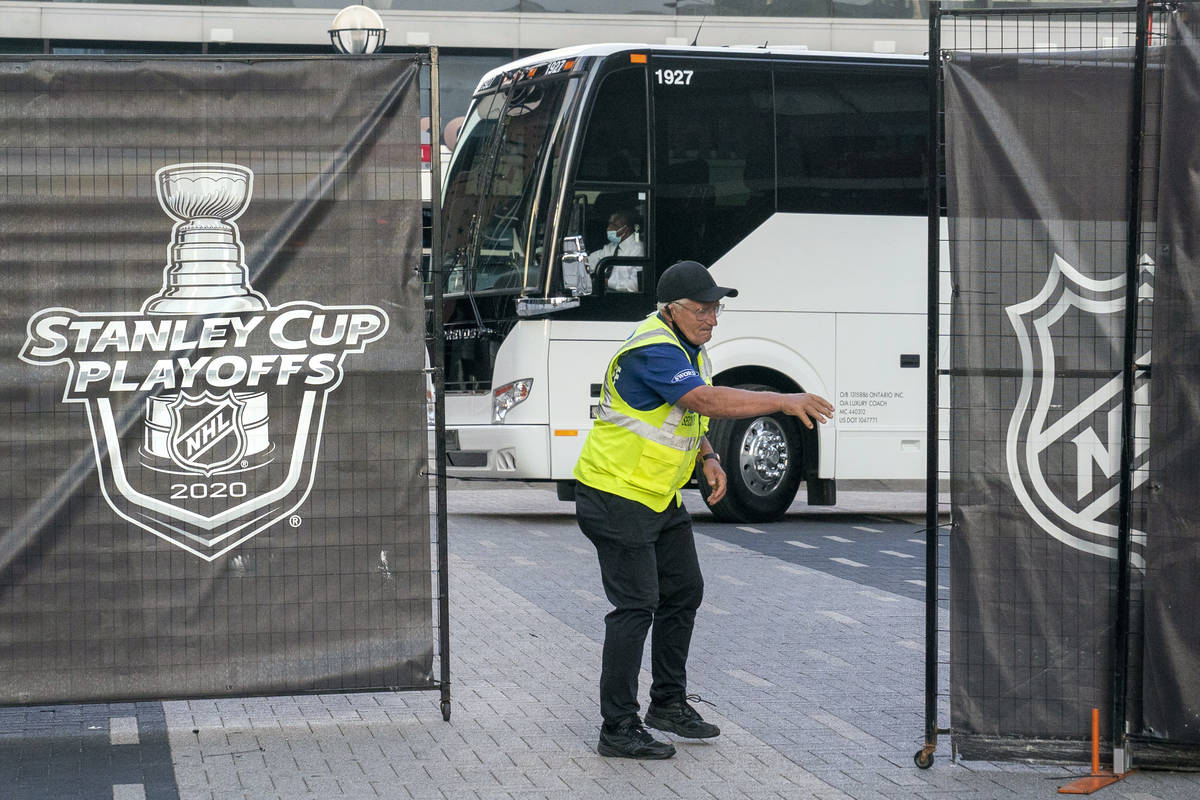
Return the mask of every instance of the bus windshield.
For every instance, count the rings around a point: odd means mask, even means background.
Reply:
[[[540,179],[545,173],[542,163],[563,104],[568,82],[565,78],[524,83],[516,82],[473,101],[447,174],[443,203],[446,225],[443,248],[445,293],[519,293],[525,288],[542,283],[542,238],[535,204]]]

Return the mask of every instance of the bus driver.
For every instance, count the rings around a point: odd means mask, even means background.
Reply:
[[[704,592],[690,518],[679,491],[699,466],[710,488],[709,504],[717,502],[726,494],[726,474],[705,435],[709,417],[735,418],[782,413],[796,416],[809,428],[832,417],[833,407],[816,394],[761,392],[712,385],[705,343],[711,339],[725,297],[737,297],[737,290],[716,285],[706,267],[692,260],[674,264],[661,275],[656,293],[658,311],[641,322],[608,364],[597,418],[575,467],[577,523],[596,548],[605,592],[614,609],[607,614],[600,680],[601,729],[598,750],[601,755],[640,759],[671,758],[676,748],[649,735],[639,717],[638,678],[646,636],[652,627],[652,684],[644,725],[689,739],[719,736],[719,728],[703,719],[688,702],[686,669],[695,616]]]
[[[641,258],[645,256],[645,245],[635,230],[635,215],[630,210],[618,209],[610,215],[606,229],[607,244],[588,254],[588,263],[593,268],[597,267],[602,259],[610,257],[621,256],[632,258]],[[627,265],[613,265],[605,285],[609,291],[638,292],[638,278],[641,268]]]

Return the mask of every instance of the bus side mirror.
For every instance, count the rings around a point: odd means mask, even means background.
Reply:
[[[582,236],[568,236],[563,239],[561,264],[564,287],[575,296],[591,295],[592,291],[592,278],[586,250]]]

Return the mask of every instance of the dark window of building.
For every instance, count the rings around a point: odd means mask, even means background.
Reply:
[[[756,62],[715,63],[701,59],[655,58],[650,65],[649,74],[654,96],[656,168],[654,206],[655,253],[661,267],[686,258],[711,265],[764,221],[775,211],[775,170],[771,75],[768,65]]]
[[[120,41],[55,40],[50,41],[50,53],[57,55],[124,56],[153,55],[201,55],[202,47],[200,43],[186,42]]]
[[[850,72],[844,67],[835,69],[809,65],[777,68],[775,77],[777,142],[779,163],[779,210],[786,212],[925,215],[926,178],[924,174],[928,105],[924,69],[907,70],[868,68]]]

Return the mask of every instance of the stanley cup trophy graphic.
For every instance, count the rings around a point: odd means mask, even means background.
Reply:
[[[192,163],[165,166],[154,174],[160,207],[174,220],[161,289],[135,311],[105,309],[80,311],[59,306],[43,308],[30,317],[20,359],[32,365],[69,367],[62,401],[84,405],[91,430],[100,488],[109,506],[123,520],[209,562],[286,518],[288,531],[303,523],[297,514],[314,484],[328,397],[342,382],[345,359],[387,334],[388,314],[370,304],[329,306],[298,299],[274,306],[251,288],[238,227],[234,222],[249,206],[253,182],[252,170],[236,164]]]
[[[247,209],[252,195],[253,173],[239,164],[177,164],[160,168],[155,175],[155,186],[161,207],[175,220],[162,292],[147,301],[143,311],[149,314],[214,314],[264,310],[268,305],[265,298],[250,288],[242,243],[234,220]]]
[[[270,307],[265,298],[250,288],[243,246],[235,220],[247,209],[252,195],[253,172],[237,164],[195,163],[169,165],[156,171],[155,186],[161,206],[174,221],[162,292],[147,300],[142,310],[149,315],[212,315],[262,311]],[[160,395],[147,400],[144,455],[147,467],[162,458],[185,470],[211,475],[249,457],[260,457],[269,452],[267,395],[263,392],[226,392],[218,396],[206,391],[192,396],[185,392]]]

